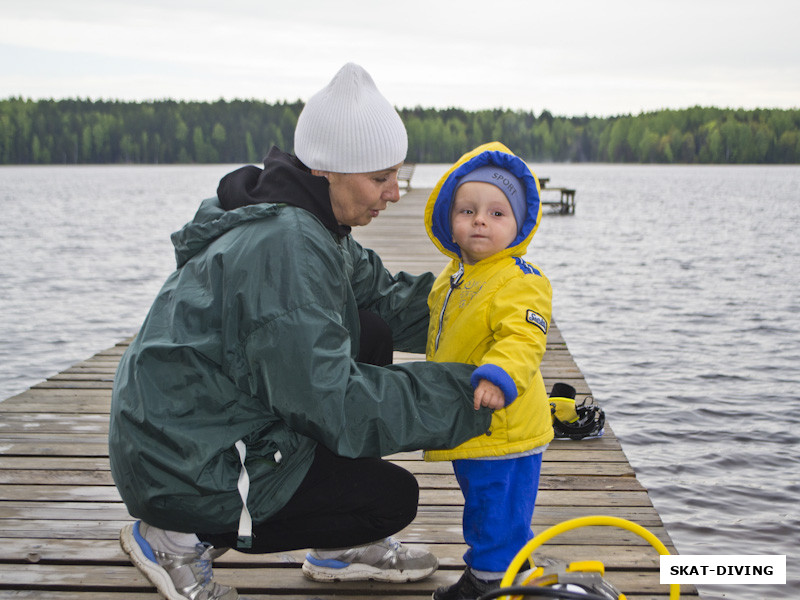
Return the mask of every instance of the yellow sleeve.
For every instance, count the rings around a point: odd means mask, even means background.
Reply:
[[[549,280],[543,275],[531,273],[513,279],[499,289],[492,300],[489,312],[489,323],[492,333],[493,341],[489,350],[483,358],[482,364],[492,364],[500,367],[512,378],[517,387],[518,394],[523,395],[540,366],[546,347],[547,332],[550,323],[552,310],[552,290]]]

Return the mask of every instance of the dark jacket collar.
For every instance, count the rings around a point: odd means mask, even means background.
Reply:
[[[351,228],[337,223],[330,201],[328,181],[324,178],[315,176],[296,156],[285,153],[273,146],[264,161],[264,169],[251,165],[242,167],[228,174],[221,179],[217,191],[220,204],[226,211],[249,205],[263,203],[281,203],[303,208],[318,218],[327,229],[340,236],[349,235]]]

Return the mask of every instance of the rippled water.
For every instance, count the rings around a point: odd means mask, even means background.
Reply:
[[[571,350],[595,394],[605,408],[630,459],[682,554],[786,554],[790,586],[701,586],[704,598],[800,598],[798,559],[800,544],[800,279],[800,167],[707,167],[548,165],[537,169],[556,183],[578,188],[576,215],[545,219],[529,253],[554,282],[554,312]]]
[[[200,199],[213,195],[219,178],[231,169],[227,165],[206,167],[167,166],[155,167],[0,167],[0,204],[3,218],[0,223],[0,288],[0,399],[5,398],[135,333],[164,279],[175,266],[169,235],[192,217]]]
[[[530,258],[542,267],[554,285],[554,314],[576,360],[612,422],[626,452],[682,554],[787,554],[788,586],[701,586],[704,599],[800,598],[800,303],[800,167],[706,166],[532,165],[555,186],[564,185],[578,189],[575,216],[546,216],[530,250]],[[200,199],[213,195],[218,180],[231,165],[139,167],[0,167],[0,200],[4,217],[0,224],[0,398],[8,397],[135,332],[164,278],[174,266],[168,235],[192,217]],[[431,186],[445,168],[440,165],[418,166],[414,185]]]

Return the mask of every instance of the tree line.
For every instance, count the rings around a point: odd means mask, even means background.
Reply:
[[[505,109],[470,111],[455,108],[441,109],[425,108],[399,109],[409,134],[408,162],[445,163],[454,161],[466,151],[488,141],[499,140],[527,161],[712,164],[777,164],[800,163],[800,109],[736,109],[695,106],[691,108],[606,117],[567,117]],[[69,100],[35,100],[11,97],[0,101],[0,164],[96,164],[119,163],[160,164],[183,163],[259,163],[273,144],[292,153],[294,128],[303,105],[302,101],[269,103],[252,100],[201,102],[164,100],[148,102]]]

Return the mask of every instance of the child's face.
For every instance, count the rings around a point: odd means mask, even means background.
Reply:
[[[492,184],[474,181],[463,184],[457,190],[451,215],[451,226],[453,234],[453,241],[459,246],[464,263],[472,265],[508,247],[517,235],[517,224],[509,202],[504,193]]]

